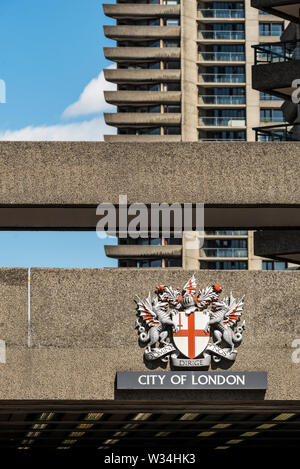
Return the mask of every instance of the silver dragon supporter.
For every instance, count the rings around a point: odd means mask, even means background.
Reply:
[[[150,292],[145,300],[137,299],[136,304],[137,313],[136,328],[138,332],[140,346],[145,347],[144,356],[145,361],[159,364],[159,362],[168,363],[174,368],[182,368],[187,367],[198,368],[209,367],[212,359],[216,364],[224,360],[234,362],[237,355],[236,346],[242,342],[245,325],[245,320],[238,326],[244,306],[244,297],[238,301],[231,294],[220,299],[223,289],[220,285],[214,284],[198,290],[194,274],[184,286],[181,293],[170,286],[158,285],[153,298]]]

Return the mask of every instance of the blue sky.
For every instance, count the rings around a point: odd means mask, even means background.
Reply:
[[[102,24],[113,24],[112,20],[103,16],[102,3],[98,0],[1,0],[0,7],[0,80],[4,80],[6,85],[6,104],[0,104],[0,140],[101,140],[104,132],[113,132],[103,123],[103,111],[108,108],[103,99],[103,89],[111,89],[111,84],[106,83],[101,72],[103,68],[112,65],[104,59],[102,47],[115,44],[103,36]],[[101,241],[94,232],[0,232],[0,266],[25,267],[33,266],[56,267],[92,267],[115,266],[116,262],[105,257],[103,245],[116,243],[115,239],[107,238]],[[106,0],[105,3],[114,3],[114,0]]]
[[[95,0],[1,0],[0,9],[0,78],[6,82],[6,104],[0,104],[0,140],[64,139],[100,140],[104,126],[102,112],[105,108],[102,91],[105,86],[109,89],[111,85],[100,79],[98,88],[93,88],[93,99],[98,105],[91,109],[91,114],[87,108],[83,113],[80,108],[70,116],[61,116],[67,107],[75,103],[91,81],[97,79],[103,68],[112,64],[105,60],[102,47],[115,44],[103,36],[103,24],[113,24],[113,21],[103,15],[102,2]],[[86,122],[89,122],[92,130],[88,132]],[[99,132],[96,125],[95,118],[99,121]],[[107,0],[106,4],[115,2],[112,0]],[[40,134],[36,133],[38,128]]]

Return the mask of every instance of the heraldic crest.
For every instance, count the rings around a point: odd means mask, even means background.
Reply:
[[[238,301],[231,294],[221,299],[222,289],[221,285],[214,284],[198,291],[194,274],[184,286],[182,292],[169,286],[159,285],[155,292],[155,296],[151,296],[150,291],[146,300],[136,299],[137,311],[136,328],[138,332],[140,346],[145,347],[144,358],[146,362],[160,361],[166,363],[170,358],[172,367],[208,367],[212,360],[216,363],[225,360],[233,362],[236,358],[237,354],[236,346],[242,342],[243,334],[245,327],[245,321],[240,323],[244,302],[244,297]]]

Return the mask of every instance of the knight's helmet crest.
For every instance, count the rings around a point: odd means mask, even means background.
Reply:
[[[196,311],[197,307],[197,299],[195,295],[196,294],[197,282],[196,284],[195,274],[193,274],[193,275],[184,286],[183,288],[182,301],[182,306],[186,313],[190,314]]]

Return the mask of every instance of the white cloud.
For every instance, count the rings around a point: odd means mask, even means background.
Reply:
[[[63,113],[62,116],[64,118],[76,117],[84,115],[88,115],[98,113],[113,107],[105,102],[103,90],[107,90],[107,91],[116,89],[116,85],[112,83],[107,82],[104,76],[104,72],[102,71],[97,78],[92,79],[84,89],[79,98],[76,102],[68,106]],[[115,68],[114,64],[107,68]]]
[[[103,117],[91,119],[93,120],[61,125],[60,124],[49,126],[29,126],[19,130],[9,130],[0,132],[0,141],[99,141],[103,140],[103,136],[105,133],[110,134],[115,133],[114,128],[106,126]]]
[[[65,118],[100,113],[99,117],[84,121],[65,124],[60,123],[54,125],[28,126],[24,128],[16,130],[12,130],[0,131],[0,141],[102,141],[104,133],[111,134],[117,133],[114,128],[106,125],[102,113],[104,111],[114,107],[106,103],[104,99],[103,90],[112,90],[116,89],[116,85],[106,82],[103,71],[102,71],[97,78],[91,80],[84,89],[77,102],[74,103],[67,107],[62,116]],[[115,68],[114,64],[108,68]]]

